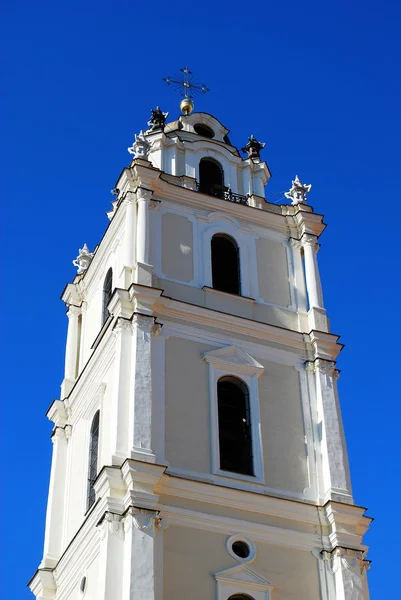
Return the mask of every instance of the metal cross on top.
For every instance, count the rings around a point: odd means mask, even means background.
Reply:
[[[181,109],[184,114],[190,114],[194,108],[194,104],[192,100],[193,97],[202,93],[204,94],[210,91],[210,90],[205,84],[201,83],[187,67],[185,67],[180,69],[180,74],[173,77],[169,76],[162,79],[169,85],[173,85],[175,90],[179,92],[183,99],[180,104]]]

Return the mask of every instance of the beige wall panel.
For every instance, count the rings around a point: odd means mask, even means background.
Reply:
[[[164,532],[164,581],[163,600],[174,600],[188,598],[192,600],[216,600],[216,584],[212,575],[217,571],[238,565],[237,561],[230,556],[225,545],[228,535],[174,526],[170,526]],[[317,566],[318,562],[310,552],[258,543],[256,559],[249,566],[269,580],[276,588],[273,593],[274,600],[320,600]]]
[[[165,213],[162,217],[162,271],[167,277],[183,281],[191,281],[193,278],[193,231],[192,222],[185,217],[171,213]]]
[[[305,450],[304,431],[299,374],[293,367],[272,363],[258,359],[265,367],[264,373],[259,380],[259,394],[263,449],[265,476],[266,486],[277,489],[302,493],[308,485],[307,463]]]
[[[286,307],[291,304],[289,281],[287,258],[286,248],[280,243],[266,238],[257,238],[256,243],[259,289],[259,294],[264,301]]]
[[[209,346],[186,340],[172,337],[167,339],[166,346],[166,457],[172,467],[207,473],[210,473],[211,466],[210,451],[210,420],[208,378],[208,366],[202,359],[202,353],[213,349]]]

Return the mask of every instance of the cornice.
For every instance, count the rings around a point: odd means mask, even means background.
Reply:
[[[130,321],[135,313],[156,317],[165,317],[189,322],[193,325],[211,327],[224,330],[224,331],[256,338],[260,341],[276,344],[299,354],[306,360],[312,361],[318,358],[326,360],[335,360],[342,348],[337,335],[317,331],[313,331],[309,334],[265,323],[177,300],[163,295],[163,290],[133,283],[127,291],[117,288],[114,292],[109,304],[110,310],[114,318],[121,317]]]
[[[330,544],[328,538],[317,533],[310,533],[297,531],[293,529],[261,524],[233,518],[224,517],[198,511],[194,511],[163,504],[160,507],[160,511],[163,521],[163,526],[174,525],[229,535],[234,531],[245,536],[249,536],[253,541],[294,548],[301,550],[311,551],[313,548],[322,547],[325,549],[330,549]]]
[[[49,408],[46,414],[49,420],[53,422],[56,427],[64,427],[67,421],[68,417],[66,409],[63,401],[55,399]]]
[[[318,527],[321,522],[315,505],[293,500],[278,498],[234,488],[220,486],[206,482],[201,482],[179,477],[166,473],[162,478],[156,490],[163,501],[163,495],[192,500],[196,502],[212,504],[275,517],[311,524]]]

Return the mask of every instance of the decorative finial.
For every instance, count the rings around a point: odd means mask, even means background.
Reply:
[[[169,112],[163,113],[159,106],[155,109],[151,109],[151,115],[150,120],[146,123],[150,126],[148,131],[154,131],[159,129],[163,130],[164,128],[165,122],[168,116]]]
[[[148,155],[150,147],[150,143],[147,140],[142,129],[138,135],[135,134],[135,140],[132,146],[128,148],[128,152],[134,155],[134,158],[148,159]]]
[[[243,149],[242,147],[242,152],[246,153],[249,159],[250,158],[256,159],[260,158],[260,151],[264,148],[266,144],[257,140],[256,139],[253,134],[248,138],[248,141],[246,145]]]
[[[310,191],[312,187],[311,183],[308,185],[302,184],[297,174],[295,178],[292,182],[292,186],[289,191],[285,192],[284,196],[292,201],[292,205],[302,204],[306,204],[307,199],[305,198]]]
[[[183,75],[179,74],[173,77],[169,76],[163,79],[168,85],[173,84],[175,90],[178,90],[183,99],[180,103],[180,109],[184,115],[188,115],[194,110],[194,103],[192,99],[195,95],[204,94],[210,91],[208,87],[195,78],[194,74],[186,67],[179,70]]]
[[[83,249],[79,249],[79,254],[76,259],[71,262],[77,269],[77,274],[82,274],[86,271],[90,264],[94,254],[90,252],[85,242]]]

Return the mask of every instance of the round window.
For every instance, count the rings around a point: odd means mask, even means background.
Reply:
[[[253,561],[256,555],[256,548],[255,544],[242,535],[238,534],[232,536],[228,538],[226,543],[226,547],[230,555],[237,560],[241,562],[249,562]]]

